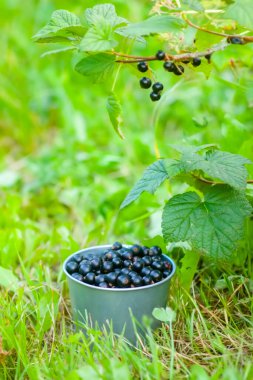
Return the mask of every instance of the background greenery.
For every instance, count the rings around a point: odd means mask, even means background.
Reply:
[[[155,197],[145,194],[138,203],[119,213],[119,205],[145,167],[156,159],[156,143],[162,157],[175,155],[170,145],[177,142],[194,144],[217,143],[222,150],[241,154],[253,160],[252,117],[253,96],[252,87],[252,46],[234,46],[214,56],[215,71],[208,80],[201,74],[190,72],[183,81],[169,77],[157,65],[159,78],[165,83],[168,91],[160,104],[154,106],[138,85],[138,75],[134,70],[123,68],[116,90],[123,104],[125,141],[121,141],[112,128],[105,109],[107,89],[101,85],[92,86],[89,82],[71,69],[73,65],[71,53],[39,58],[46,48],[33,43],[30,37],[48,21],[53,10],[63,8],[81,15],[84,8],[95,5],[95,1],[77,2],[41,0],[32,0],[22,3],[16,0],[5,1],[2,5],[1,16],[0,106],[1,112],[0,191],[1,197],[0,266],[15,273],[21,283],[9,292],[2,286],[0,303],[0,376],[4,379],[169,379],[169,363],[173,359],[175,379],[253,379],[252,353],[253,342],[252,317],[252,262],[251,221],[247,227],[248,238],[240,244],[233,269],[210,268],[207,263],[203,263],[193,284],[191,294],[178,287],[178,278],[173,282],[171,305],[178,313],[174,328],[174,345],[166,325],[147,346],[136,352],[131,350],[121,341],[117,341],[111,336],[100,342],[98,332],[92,331],[93,337],[81,343],[79,334],[70,333],[70,315],[67,291],[61,268],[63,260],[72,252],[82,247],[119,240],[126,242],[147,242],[160,233],[160,211],[168,195],[184,190],[186,185],[173,184],[160,190]],[[118,14],[136,22],[148,15],[153,3],[148,1],[114,1]],[[152,53],[161,47],[151,39],[146,49]],[[175,249],[172,253],[180,267],[182,252]],[[96,347],[92,353],[89,348],[93,338]],[[248,167],[252,178],[253,168]],[[136,51],[144,50],[140,45]],[[4,285],[3,274],[0,283]]]

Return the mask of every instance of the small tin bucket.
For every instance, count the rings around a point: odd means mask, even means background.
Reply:
[[[68,280],[69,289],[74,321],[77,322],[76,328],[81,329],[81,324],[87,322],[87,317],[91,321],[93,326],[97,326],[101,329],[111,324],[114,334],[124,334],[125,338],[132,343],[135,344],[137,340],[136,333],[145,336],[144,326],[141,329],[143,317],[146,316],[150,319],[152,329],[158,328],[161,323],[153,318],[152,313],[154,308],[166,307],[169,291],[170,281],[175,272],[176,267],[174,262],[167,256],[163,255],[164,259],[172,264],[172,270],[170,276],[157,283],[151,285],[133,288],[101,288],[81,282],[73,278],[66,270],[66,265],[72,258],[75,254],[84,254],[102,255],[106,249],[110,249],[109,245],[91,247],[77,252],[68,257],[64,263],[63,268]],[[133,323],[133,316],[135,321],[137,323]]]

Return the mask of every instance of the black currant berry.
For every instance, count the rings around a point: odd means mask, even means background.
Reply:
[[[142,272],[140,272],[142,276],[146,276],[149,275],[152,270],[152,268],[150,267],[145,267],[140,271]]]
[[[143,246],[142,249],[144,257],[145,256],[149,255],[149,247]]]
[[[123,263],[123,267],[130,269],[132,269],[132,266],[133,264],[131,260],[124,260]]]
[[[83,276],[81,274],[74,272],[76,273],[72,273],[72,277],[77,280],[79,281],[83,281]]]
[[[111,248],[113,250],[118,250],[122,248],[122,244],[120,242],[117,242],[113,243],[113,244]]]
[[[142,278],[143,284],[144,285],[148,285],[152,284],[152,280],[151,276],[147,275]]]
[[[141,271],[144,266],[144,264],[142,260],[143,259],[138,259],[140,260],[137,260],[133,263],[132,268],[133,270],[138,272]]]
[[[153,261],[153,263],[151,265],[153,269],[158,270],[163,270],[163,262],[159,261]]]
[[[77,262],[75,261],[69,261],[66,265],[66,269],[69,274],[71,274],[78,271],[79,266]]]
[[[164,270],[163,273],[163,278],[164,278],[168,277],[171,273],[172,272],[168,270]]]
[[[133,258],[133,252],[127,250],[125,251],[121,254],[122,259],[127,260],[132,260]]]
[[[194,59],[193,57],[192,64],[194,67],[197,67],[201,65],[201,59],[199,57],[195,57]]]
[[[90,264],[88,263],[84,263],[86,264],[81,264],[79,267],[79,273],[83,275],[84,277],[87,273],[91,272],[92,269]]]
[[[155,255],[161,255],[162,253],[162,251],[160,247],[158,246],[153,246],[149,249],[153,251]]]
[[[118,276],[117,281],[117,286],[121,288],[125,288],[130,287],[131,283],[131,279],[129,275],[126,275],[122,274]]]
[[[105,275],[105,280],[110,284],[114,285],[118,276],[118,274],[114,272],[111,272]]]
[[[91,285],[94,284],[95,280],[95,273],[91,272],[90,272],[85,275],[87,276],[85,276],[83,281],[86,283],[91,284]]]
[[[172,270],[172,266],[170,262],[166,261],[164,261],[163,264],[163,268],[170,271]]]
[[[206,53],[205,58],[208,62],[209,64],[211,61],[211,55],[213,54],[207,54]]]
[[[71,259],[77,262],[78,263],[80,263],[83,259],[82,255],[81,254],[77,254]]]
[[[101,283],[103,283],[105,280],[105,275],[103,274],[99,274],[101,275],[97,275],[95,278],[95,284],[98,285]]]
[[[190,63],[190,60],[183,60],[182,63],[185,64],[186,64]]]
[[[160,50],[156,53],[156,58],[159,60],[164,60],[165,56],[166,56],[164,51]]]
[[[140,83],[141,88],[147,89],[151,87],[152,81],[151,82],[150,78],[144,77],[142,78],[141,78],[139,83]]]
[[[176,66],[175,66],[174,62],[170,61],[165,61],[163,66],[166,71],[170,72],[174,72]]]
[[[162,278],[162,272],[158,270],[152,270],[150,273],[150,277],[151,277],[153,281],[157,282],[161,280]]]
[[[113,263],[110,261],[103,261],[101,265],[101,269],[103,273],[108,273],[112,271],[113,271],[114,267]]]
[[[141,276],[137,275],[138,276],[133,276],[132,279],[132,284],[136,287],[142,286],[143,284],[143,280]]]
[[[132,270],[131,271],[130,270],[128,274],[131,278],[139,275],[136,271]]]
[[[122,261],[120,257],[116,257],[112,259],[112,262],[115,268],[121,268],[122,266]]]
[[[140,62],[138,62],[137,67],[140,72],[144,72],[148,71],[148,66],[146,62],[142,61]]]
[[[152,101],[159,101],[161,97],[161,95],[157,93],[153,92],[151,92],[150,97]]]
[[[93,259],[90,261],[91,268],[96,271],[97,270],[101,269],[100,268],[101,263],[101,259],[98,257]]]
[[[243,39],[239,37],[228,37],[227,42],[233,44],[237,44],[241,45],[245,43]]]
[[[162,91],[164,87],[162,83],[158,82],[154,83],[152,87],[153,91],[153,92],[158,94]]]
[[[121,270],[120,274],[129,275],[129,274],[131,271],[131,269],[124,267],[126,268],[121,269]]]
[[[181,65],[177,65],[176,67],[176,64],[173,72],[173,73],[178,76],[182,75],[184,72],[184,67]]]
[[[110,286],[106,283],[108,282],[100,282],[98,285],[99,287],[103,288],[107,288]]]
[[[149,256],[144,256],[142,259],[142,260],[144,263],[144,265],[150,265],[152,260],[151,259]]]
[[[141,246],[137,244],[136,244],[132,246],[131,249],[131,250],[135,256],[142,256],[143,254],[143,250]]]

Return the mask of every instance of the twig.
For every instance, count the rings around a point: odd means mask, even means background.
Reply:
[[[223,185],[226,183],[222,182],[219,182],[205,179],[205,178],[194,175],[193,176],[194,178],[204,183],[212,185]],[[246,183],[249,184],[253,184],[253,180],[249,179],[251,180],[247,180]]]

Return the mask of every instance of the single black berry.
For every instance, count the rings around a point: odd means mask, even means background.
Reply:
[[[141,271],[144,266],[144,264],[142,260],[143,259],[138,259],[140,260],[137,260],[133,263],[132,268],[133,270],[138,272]]]
[[[167,278],[171,273],[172,272],[168,270],[164,270],[163,273],[163,278]]]
[[[103,259],[106,260],[111,260],[115,257],[117,257],[117,255],[114,250],[110,250],[104,254]]]
[[[205,58],[208,62],[209,64],[211,61],[211,57],[212,55],[211,54],[207,54],[206,53]]]
[[[79,273],[83,275],[84,277],[87,273],[91,272],[92,269],[90,264],[88,263],[84,263],[86,264],[81,264],[79,267]]]
[[[150,97],[152,101],[156,101],[160,100],[161,96],[160,94],[153,92],[151,92]]]
[[[153,251],[155,255],[161,255],[162,253],[162,251],[160,247],[158,246],[153,246],[149,249]]]
[[[163,262],[159,261],[153,261],[151,265],[153,269],[159,270],[163,270],[164,266],[163,268]]]
[[[171,270],[170,271],[172,270],[172,266],[170,262],[168,261],[164,261],[163,264],[163,268],[167,270]]]
[[[66,269],[69,274],[71,274],[78,271],[79,266],[77,262],[75,261],[69,261],[66,265]]]
[[[141,246],[137,244],[136,244],[132,246],[131,249],[134,255],[137,256],[142,256],[143,252],[143,250]]]
[[[133,258],[133,252],[129,251],[131,250],[127,250],[125,251],[121,254],[121,258],[125,260],[132,260]]]
[[[183,74],[184,72],[184,67],[181,65],[175,65],[175,67],[173,71],[174,74],[178,76]]]
[[[169,72],[174,72],[175,68],[175,66],[174,62],[170,61],[165,61],[163,65],[164,69]]]
[[[98,257],[93,259],[90,261],[90,263],[92,270],[96,270],[95,271],[100,269],[101,261],[102,260]]]
[[[149,275],[152,270],[152,268],[150,267],[145,267],[140,271],[142,272],[140,272],[142,276],[146,276]]]
[[[80,254],[76,254],[73,258],[72,256],[72,260],[77,261],[75,262],[80,263],[83,259],[82,255]]]
[[[83,276],[81,274],[74,272],[76,273],[72,273],[72,277],[77,280],[79,281],[83,281]]]
[[[143,284],[144,285],[148,285],[152,284],[152,280],[151,276],[147,275],[142,278]]]
[[[142,249],[144,257],[145,256],[149,255],[149,247],[143,246]]]
[[[233,44],[237,44],[241,45],[245,43],[243,39],[239,37],[228,37],[227,42]]]
[[[151,87],[152,82],[150,78],[144,77],[142,78],[141,78],[139,83],[140,83],[141,88],[147,89]]]
[[[113,271],[114,267],[113,263],[110,261],[103,261],[101,265],[101,269],[103,273],[108,273],[112,271]]]
[[[166,56],[164,51],[160,50],[156,53],[156,58],[159,60],[163,60],[165,57]]]
[[[117,281],[117,286],[121,288],[125,288],[130,287],[131,283],[131,279],[129,275],[122,274],[118,276]]]
[[[98,285],[99,287],[103,288],[107,288],[110,286],[106,283],[108,282],[100,282]]]
[[[162,278],[162,272],[158,270],[152,270],[150,273],[150,277],[151,277],[153,281],[157,282],[161,280]]]
[[[105,275],[103,274],[99,274],[101,275],[97,275],[95,278],[95,284],[98,285],[101,283],[105,282]]]
[[[116,257],[112,259],[112,262],[114,266],[114,268],[121,268],[122,266],[122,261],[120,257]]]
[[[148,256],[144,256],[142,259],[142,260],[144,263],[144,265],[150,265],[152,261],[152,259]]]
[[[137,67],[140,72],[144,72],[148,71],[148,66],[146,62],[142,61],[140,62],[138,62]]]
[[[132,269],[132,266],[133,264],[131,260],[124,260],[123,263],[123,267],[130,269]]]
[[[136,271],[132,270],[131,271],[130,270],[128,274],[131,278],[139,275],[138,274]]]
[[[114,272],[111,272],[105,275],[105,280],[110,284],[114,285],[118,276],[118,274]]]
[[[121,269],[121,270],[120,274],[129,275],[129,274],[131,271],[131,269],[124,267],[126,268]]]
[[[113,250],[118,250],[122,248],[122,244],[120,242],[117,242],[113,243],[113,244],[111,248]]]
[[[141,276],[137,275],[138,276],[133,276],[132,279],[132,284],[137,287],[142,286],[143,284],[143,280]]]
[[[201,59],[199,57],[195,57],[194,59],[193,57],[192,64],[194,67],[197,67],[201,65]]]
[[[152,88],[154,93],[158,93],[158,94],[162,91],[164,87],[162,83],[158,82],[157,82],[153,84]]]
[[[91,272],[87,273],[83,280],[84,282],[92,285],[93,283],[94,285],[95,279],[95,273]]]

